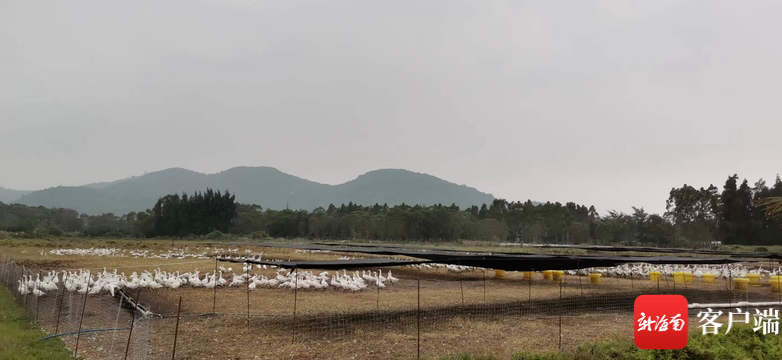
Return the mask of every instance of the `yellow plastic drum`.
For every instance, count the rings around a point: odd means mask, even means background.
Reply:
[[[760,274],[759,274],[750,273],[746,275],[746,278],[750,280],[749,281],[750,285],[755,286],[760,286]]]
[[[553,276],[553,280],[558,282],[563,281],[564,281],[564,271],[562,270],[554,270],[552,274]]]
[[[782,289],[782,286],[780,286],[782,283],[782,276],[777,275],[773,275],[770,280],[769,278],[769,282],[771,285],[771,291],[776,292],[780,292],[780,289]]]
[[[529,280],[532,279],[532,272],[530,271],[524,271],[526,272],[522,272],[524,281],[525,280]]]
[[[601,280],[602,274],[596,273],[589,273],[588,276],[591,284],[593,284],[597,285],[601,284]]]
[[[773,292],[780,292],[780,289],[782,289],[782,287],[780,287],[780,284],[782,284],[782,276],[775,275],[770,277],[770,282],[771,288]]]
[[[661,277],[661,273],[659,272],[649,272],[649,277],[651,282],[657,282],[659,281]]]
[[[749,282],[750,284],[750,279],[746,278],[735,278],[733,279],[734,285],[734,289],[737,290],[746,290],[748,287]]]
[[[545,270],[543,271],[544,279],[547,280],[553,280],[553,270]]]
[[[708,273],[702,275],[702,279],[704,283],[715,283],[716,278],[716,274],[708,274]]]
[[[683,272],[673,272],[673,279],[674,283],[681,283],[685,282],[685,273]]]
[[[507,271],[503,270],[495,269],[495,278],[504,278],[505,276],[505,272]]]

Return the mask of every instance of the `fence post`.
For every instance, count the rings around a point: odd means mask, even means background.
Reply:
[[[84,295],[82,310],[80,318],[79,327],[78,329],[76,343],[74,353],[74,358],[77,355],[80,338],[81,331],[82,329],[82,325],[86,308],[87,297],[89,296],[89,289]],[[89,279],[88,281],[88,290],[89,288]],[[88,280],[90,276],[88,272]]]
[[[670,289],[670,287],[668,283],[668,280],[664,272],[661,273],[661,277],[663,277],[665,279],[666,283],[666,290],[669,291]]]
[[[10,290],[12,285],[13,287],[13,274],[15,270],[15,263],[12,262],[9,257],[9,262],[7,266],[8,270],[7,268],[5,275],[6,277],[6,281],[8,285],[8,286]]]
[[[182,300],[182,296],[180,296],[179,299],[179,303],[178,307],[176,323],[175,328],[174,339],[172,355],[172,360],[176,359],[175,358],[176,349],[178,333],[178,329],[180,318]]]
[[[483,297],[484,303],[486,300],[486,270],[484,267],[483,274]]]
[[[732,290],[732,269],[729,269],[729,274],[728,289],[729,291]]]
[[[216,315],[216,291],[218,284],[216,278],[217,271],[218,267],[218,259],[216,255],[215,258],[215,265],[214,274],[213,274],[215,278],[215,284],[213,288],[213,303],[212,316]]]
[[[64,296],[65,288],[64,284],[63,284],[61,292],[61,299],[57,314],[55,329],[55,334],[57,334],[58,333],[60,320],[62,308],[64,300]]]
[[[250,323],[250,295],[249,284],[250,280],[249,273],[249,267],[252,266],[248,263],[246,269],[245,267],[246,289],[246,296],[247,312],[246,316],[247,320],[247,326],[249,329]]]
[[[29,292],[28,290],[24,295],[23,298],[25,310],[27,311],[27,296]],[[23,264],[22,267],[22,277],[26,275],[26,268]],[[27,284],[24,285],[27,286]],[[28,289],[29,291],[29,286]]]
[[[2,266],[2,270],[0,270],[0,278],[2,278],[3,283],[5,286],[10,288],[10,287],[7,282],[6,276],[5,276],[7,272],[7,267],[8,263],[6,258],[7,257],[3,256]]]
[[[8,288],[11,289],[13,284],[11,283],[12,279],[11,276],[9,276],[14,265],[13,264],[10,259],[8,257],[5,268],[4,276],[3,278]]]
[[[297,268],[294,268],[294,298],[293,319],[292,344],[296,343],[295,342],[296,326],[297,298],[298,280],[297,272]]]
[[[459,281],[461,294],[461,298],[462,306],[466,305],[465,304],[464,299],[464,294],[462,276],[463,276],[460,272],[459,277]]]
[[[3,258],[3,262],[2,269],[0,272],[0,279],[2,279],[3,284],[10,289],[10,285],[8,284],[6,275],[7,273],[8,264],[8,260],[4,255]]]
[[[140,304],[140,299],[141,289],[140,287],[138,293],[137,291],[137,296],[135,300],[135,307],[132,313],[132,319],[128,337],[124,357],[125,360],[127,360],[128,353],[132,335],[134,327],[135,321],[135,316],[137,311]]]
[[[35,322],[38,323],[39,321],[39,303],[40,297],[34,294],[33,294],[35,301]],[[40,269],[38,273],[38,278],[36,279],[36,283],[35,288],[37,291],[38,287],[38,283],[40,280]]]
[[[417,279],[417,359],[420,359],[420,305],[420,279]]]
[[[531,304],[531,282],[533,274],[531,272],[530,275],[528,279],[528,300]]]
[[[559,315],[559,338],[558,349],[561,349],[562,341],[562,309],[563,305],[562,300],[562,288],[563,280],[564,279],[560,278],[560,282],[559,309],[558,311]]]

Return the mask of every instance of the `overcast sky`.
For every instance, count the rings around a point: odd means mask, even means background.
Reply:
[[[30,189],[112,180],[175,166],[211,173],[237,166],[269,166],[315,181],[337,185],[376,168],[401,168],[424,172],[510,200],[569,201],[626,212],[634,205],[661,213],[670,188],[684,184],[722,186],[729,173],[772,182],[782,165],[782,44],[782,2],[721,0],[509,1],[472,0],[312,1],[211,0],[55,1],[3,0],[0,11],[0,187]]]

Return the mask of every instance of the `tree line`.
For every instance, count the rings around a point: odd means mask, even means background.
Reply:
[[[649,214],[642,208],[633,207],[630,214],[610,210],[601,216],[594,207],[568,202],[564,204],[558,203],[509,202],[503,199],[496,199],[490,204],[461,208],[453,204],[425,206],[404,204],[393,206],[377,204],[366,206],[351,203],[318,208],[312,211],[263,209],[260,205],[236,203],[232,193],[209,190],[192,194],[174,194],[161,197],[150,210],[121,215],[107,214],[92,216],[80,214],[72,210],[0,204],[0,230],[36,235],[58,235],[156,237],[219,236],[226,233],[257,238],[359,239],[397,241],[438,241],[483,240],[535,243],[612,244],[655,246],[708,246],[713,243],[758,245],[763,244],[782,244],[782,217],[772,214],[782,196],[782,182],[778,176],[771,187],[762,179],[750,186],[745,178],[740,184],[738,175],[731,175],[721,189],[713,185],[698,188],[685,184],[670,191],[664,214]]]

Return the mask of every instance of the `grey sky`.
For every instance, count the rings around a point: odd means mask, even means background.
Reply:
[[[111,180],[176,166],[211,173],[239,165],[268,165],[298,176],[325,183],[340,183],[377,168],[406,168],[462,183],[510,200],[573,201],[627,212],[632,204],[660,213],[671,186],[721,184],[734,171],[753,182],[761,176],[771,181],[780,169],[782,50],[777,37],[782,33],[782,2],[709,0],[523,1],[410,1],[282,1],[218,0],[48,1],[4,0],[0,6],[0,187],[31,189]]]

